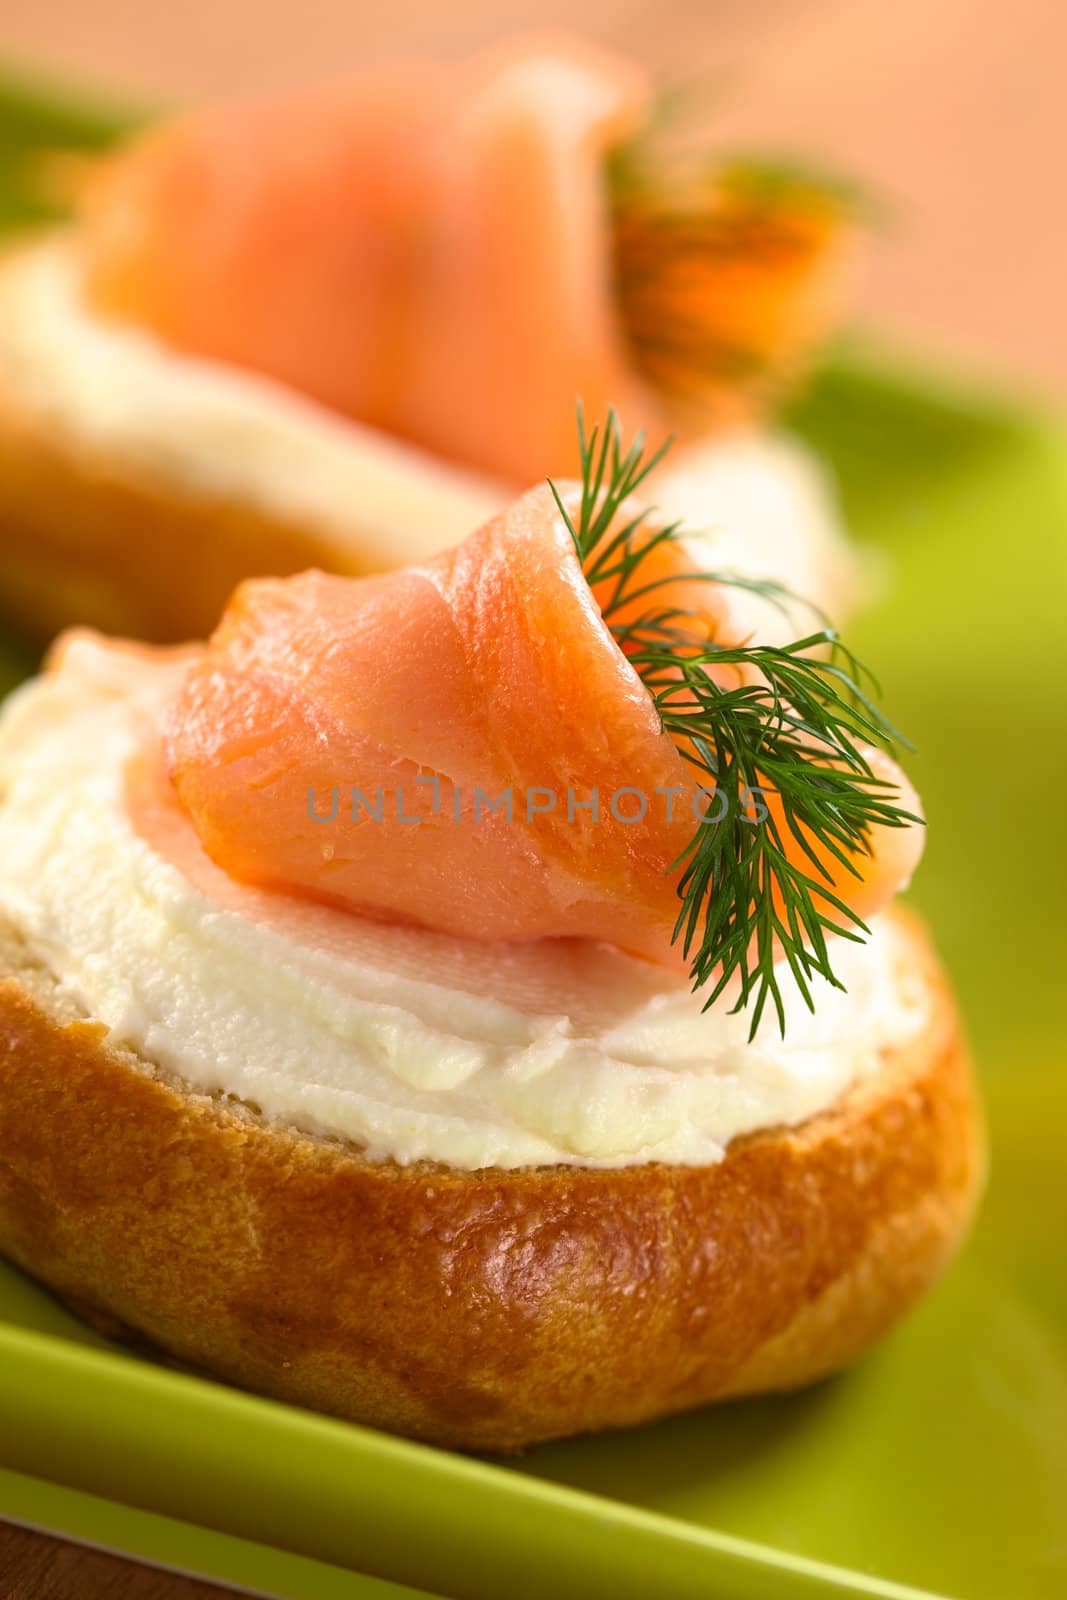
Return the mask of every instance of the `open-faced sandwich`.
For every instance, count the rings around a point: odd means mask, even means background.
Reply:
[[[649,464],[608,424],[580,450],[581,480],[533,489],[446,554],[382,577],[299,576],[244,584],[207,645],[155,650],[77,633],[59,643],[46,674],[14,695],[0,725],[0,1249],[107,1330],[132,1330],[177,1358],[255,1390],[433,1441],[492,1450],[653,1417],[721,1397],[799,1385],[842,1367],[880,1335],[936,1276],[960,1241],[982,1165],[972,1082],[954,1004],[922,927],[890,904],[919,860],[919,799],[890,755],[891,731],[860,688],[858,664],[782,590],[761,589],[799,623],[794,641],[772,646],[737,624],[746,582],[700,566],[682,532],[632,499]]]
[[[575,42],[525,41],[456,65],[378,69],[324,90],[195,111],[142,134],[92,173],[70,225],[10,251],[0,269],[0,604],[38,635],[75,621],[161,641],[203,636],[240,578],[318,567],[347,574],[394,568],[453,544],[537,478],[576,471],[571,421],[578,395],[598,414],[615,404],[630,426],[678,433],[681,443],[655,485],[656,502],[722,541],[715,562],[779,577],[834,612],[850,571],[819,471],[795,443],[764,431],[769,408],[800,371],[841,303],[856,234],[845,198],[834,184],[726,154],[668,116],[636,69]]]

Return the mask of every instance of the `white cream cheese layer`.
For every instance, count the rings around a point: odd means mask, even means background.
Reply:
[[[0,275],[0,371],[5,385],[58,436],[116,464],[188,490],[235,498],[329,534],[353,562],[372,568],[408,563],[457,542],[514,497],[516,488],[489,482],[376,431],[346,420],[273,380],[173,350],[150,333],[96,317],[81,302],[76,253],[57,241],[8,261]],[[674,451],[651,485],[651,498],[706,539],[710,565],[775,579],[837,617],[852,588],[854,567],[825,476],[806,450],[783,436],[743,431]],[[788,635],[789,623],[765,603],[740,601],[763,638]]]
[[[819,462],[800,442],[782,434],[742,429],[675,451],[654,481],[649,496],[670,518],[680,520],[695,539],[698,567],[776,583],[796,600],[774,602],[737,590],[731,594],[731,615],[739,636],[752,635],[767,643],[782,644],[803,637],[822,624],[813,617],[812,605],[839,624],[871,585],[871,554],[849,544],[844,534],[830,482]]]
[[[848,992],[820,989],[816,1016],[791,1003],[785,1043],[770,1026],[748,1044],[746,1018],[702,1008],[678,977],[603,945],[550,940],[531,945],[484,944],[380,925],[280,896],[235,888],[197,852],[195,873],[134,828],[126,806],[124,773],[138,725],[172,690],[179,669],[83,639],[68,647],[60,671],[15,693],[0,719],[0,907],[85,1010],[126,1043],[198,1089],[236,1097],[283,1124],[355,1140],[376,1158],[433,1159],[461,1169],[553,1163],[609,1167],[648,1162],[711,1163],[739,1133],[800,1121],[831,1105],[854,1081],[876,1068],[880,1048],[905,1041],[924,1025],[925,1003],[899,972],[898,934],[883,922],[867,947],[842,944],[836,962]]]
[[[507,490],[376,431],[348,421],[269,378],[178,353],[148,332],[93,316],[81,302],[76,254],[56,242],[9,261],[0,275],[0,369],[21,405],[31,409],[59,437],[125,468],[186,491],[232,498],[328,534],[354,562],[375,568],[411,561],[459,541],[507,502]]]

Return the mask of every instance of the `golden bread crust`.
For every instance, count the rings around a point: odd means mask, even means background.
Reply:
[[[215,494],[193,483],[181,487],[138,462],[80,447],[62,433],[53,434],[40,416],[20,403],[18,394],[0,384],[0,606],[28,638],[47,638],[68,625],[84,625],[155,642],[177,642],[209,635],[235,585],[254,571],[285,576],[314,566],[354,576],[365,570],[326,529],[285,519],[262,506]]]
[[[472,1172],[368,1162],[353,1146],[271,1126],[250,1109],[192,1092],[108,1041],[102,1026],[79,1017],[9,932],[0,945],[0,1177],[0,1250],[97,1320],[136,1331],[170,1354],[252,1390],[449,1446],[502,1450],[592,1429],[629,1424],[721,1397],[802,1384],[848,1363],[914,1301],[952,1255],[973,1209],[983,1161],[972,1077],[952,1000],[921,927],[907,916],[908,978],[930,992],[930,1024],[828,1112],[793,1130],[770,1130],[734,1142],[722,1164],[704,1167],[647,1165],[607,1171],[562,1167]]]

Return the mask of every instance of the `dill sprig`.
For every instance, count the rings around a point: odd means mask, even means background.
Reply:
[[[830,860],[858,878],[857,856],[870,855],[873,826],[902,827],[922,820],[894,803],[895,786],[875,774],[861,746],[906,743],[872,702],[879,685],[827,624],[786,645],[715,643],[690,612],[659,602],[659,590],[697,581],[753,591],[788,612],[802,603],[782,585],[721,571],[692,571],[651,578],[648,559],[658,547],[683,537],[680,522],[649,528],[646,510],[627,504],[670,447],[670,441],[648,455],[642,434],[624,451],[616,413],[588,434],[578,407],[582,492],[573,516],[553,483],[549,484],[590,586],[602,593],[601,614],[655,702],[661,721],[701,786],[724,798],[720,820],[701,820],[684,852],[669,870],[678,874],[679,911],[672,938],[682,943],[694,989],[706,990],[705,1010],[736,983],[735,1012],[751,1005],[751,1039],[769,1002],[784,1035],[786,1021],[779,969],[783,961],[809,1009],[815,1009],[810,980],[817,975],[841,989],[831,963],[830,935],[862,942],[868,926],[835,890]]]
[[[606,172],[618,307],[630,357],[640,375],[688,429],[708,418],[731,417],[771,403],[799,377],[826,331],[837,297],[837,265],[845,239],[868,221],[870,209],[858,186],[809,162],[723,149],[715,138],[714,93],[689,91],[662,96],[643,124],[608,153]]]

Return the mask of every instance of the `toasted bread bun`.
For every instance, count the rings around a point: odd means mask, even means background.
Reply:
[[[458,1170],[370,1162],[353,1146],[269,1125],[254,1108],[195,1093],[150,1062],[109,1043],[103,1026],[77,1012],[8,926],[0,934],[0,1249],[111,1333],[134,1332],[175,1357],[258,1392],[449,1446],[510,1451],[539,1440],[646,1420],[722,1397],[800,1386],[844,1366],[880,1335],[936,1277],[956,1247],[973,1208],[983,1160],[971,1073],[952,1000],[919,923],[897,912],[905,924],[906,980],[929,989],[930,1026],[828,1112],[795,1129],[765,1131],[734,1142],[720,1165]]]
[[[312,567],[354,576],[409,564],[458,542],[526,487],[491,481],[335,414],[269,379],[173,351],[151,333],[103,320],[81,302],[76,244],[59,236],[19,250],[0,262],[0,607],[30,636],[44,638],[73,623],[165,643],[208,635],[236,583],[249,576],[285,575]],[[749,430],[675,451],[650,488],[653,499],[695,531],[707,525],[715,535],[715,561],[721,568],[772,577],[836,616],[858,578],[828,488],[816,465],[791,441]],[[757,619],[762,629],[781,620],[767,605]]]
[[[26,632],[43,638],[74,622],[161,642],[207,636],[236,583],[251,575],[285,575],[312,567],[356,575],[400,565],[457,542],[508,499],[502,487],[334,414],[269,380],[177,354],[147,333],[100,320],[80,304],[76,254],[60,238],[9,255],[0,266],[0,603]]]

